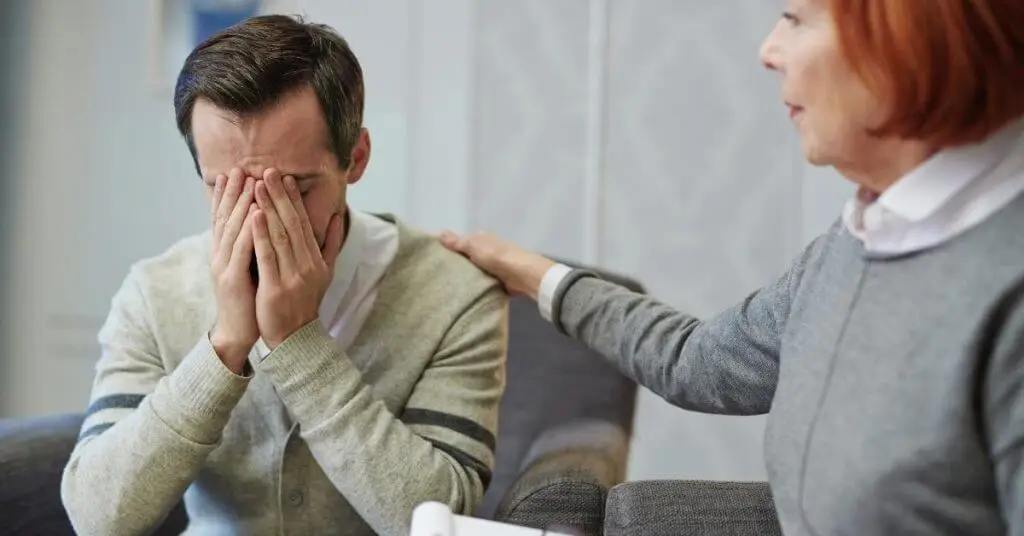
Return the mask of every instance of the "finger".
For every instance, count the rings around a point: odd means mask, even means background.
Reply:
[[[289,240],[288,233],[283,224],[267,189],[266,179],[257,183],[256,188],[256,196],[260,211],[268,229],[270,244],[275,252],[279,271],[283,273],[292,273],[295,267],[294,256]]]
[[[223,224],[220,241],[220,254],[225,261],[231,258],[233,248],[244,225],[245,218],[253,201],[254,180],[250,177],[245,177],[243,188],[233,208],[227,221]]]
[[[284,186],[299,218],[303,233],[306,246],[309,251],[315,251],[320,249],[315,236],[307,213],[296,181],[294,177],[289,175],[284,178]]]
[[[224,191],[217,206],[214,224],[214,229],[215,235],[219,237],[224,225],[227,221],[231,214],[244,185],[245,176],[243,171],[238,168],[233,168],[228,175]]]
[[[453,233],[449,231],[445,230],[440,235],[440,239],[443,245],[450,249],[454,250],[461,253],[457,246],[460,246],[459,237]]]
[[[474,244],[468,237],[457,235],[448,231],[444,231],[441,235],[442,244],[449,249],[465,256],[470,257],[474,254],[473,249]]]
[[[342,217],[338,213],[332,216],[328,226],[324,247],[321,253],[329,269],[329,273],[333,274],[336,260],[340,251],[342,244]]]
[[[277,169],[269,168],[264,174],[264,180],[278,216],[287,234],[294,258],[298,262],[308,262],[313,259],[312,252],[317,251],[318,247],[310,251],[302,224],[292,200],[286,191],[282,177]]]
[[[248,266],[251,261],[252,255],[254,251],[253,216],[256,210],[256,204],[250,203],[245,215],[240,232],[237,239],[234,243],[229,264],[230,270],[243,273],[248,275]]]
[[[253,214],[253,235],[254,249],[261,281],[261,286],[264,281],[275,283],[279,281],[280,274],[276,252],[270,238],[270,232],[265,212],[261,209],[256,209]]]
[[[219,174],[215,179],[213,192],[210,209],[210,214],[211,222],[215,220],[216,216],[227,182],[227,176],[223,174]]]

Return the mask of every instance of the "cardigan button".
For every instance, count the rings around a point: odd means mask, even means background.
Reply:
[[[302,491],[298,490],[291,490],[287,495],[287,500],[291,506],[295,507],[299,507],[303,503],[304,497]]]

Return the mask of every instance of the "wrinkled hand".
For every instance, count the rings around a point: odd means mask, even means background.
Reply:
[[[237,168],[230,171],[229,176],[217,176],[211,205],[212,230],[211,271],[217,303],[217,321],[210,333],[210,340],[217,354],[228,368],[239,374],[243,369],[249,352],[259,337],[255,308],[255,298],[256,290],[249,272],[254,245],[252,221],[255,210],[254,199],[254,179],[245,176],[243,171]]]
[[[333,275],[334,264],[342,242],[341,217],[336,214],[329,222],[323,251],[318,245],[294,178],[290,176],[282,177],[276,169],[270,168],[264,174],[263,179],[255,184],[257,208],[253,215],[255,249],[260,277],[255,299],[257,324],[264,342],[272,350],[300,328],[319,317],[319,306]]]
[[[543,277],[555,263],[541,255],[527,251],[518,246],[487,233],[478,233],[468,236],[459,236],[446,231],[441,234],[441,241],[448,248],[465,256],[482,270],[501,281],[508,293],[514,295],[524,295],[536,300]]]

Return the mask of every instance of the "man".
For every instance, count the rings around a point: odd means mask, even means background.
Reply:
[[[82,434],[63,476],[62,497],[76,530],[84,534],[143,534],[155,529],[183,496],[192,534],[405,534],[414,506],[435,499],[464,514],[473,511],[490,479],[507,337],[507,300],[501,286],[428,236],[387,217],[346,209],[346,188],[360,179],[370,157],[370,138],[362,126],[363,82],[360,66],[344,40],[330,29],[282,16],[255,17],[204,42],[186,60],[175,90],[176,119],[211,201],[212,231],[180,241],[162,255],[133,265],[98,336],[103,349]]]

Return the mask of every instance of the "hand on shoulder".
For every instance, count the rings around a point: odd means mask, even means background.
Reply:
[[[508,293],[514,295],[524,295],[536,300],[538,295],[541,282],[548,270],[557,263],[543,256],[526,250],[513,243],[501,239],[491,234],[483,232],[462,236],[446,231],[441,234],[440,239],[445,247],[464,256],[481,269],[501,281]]]

